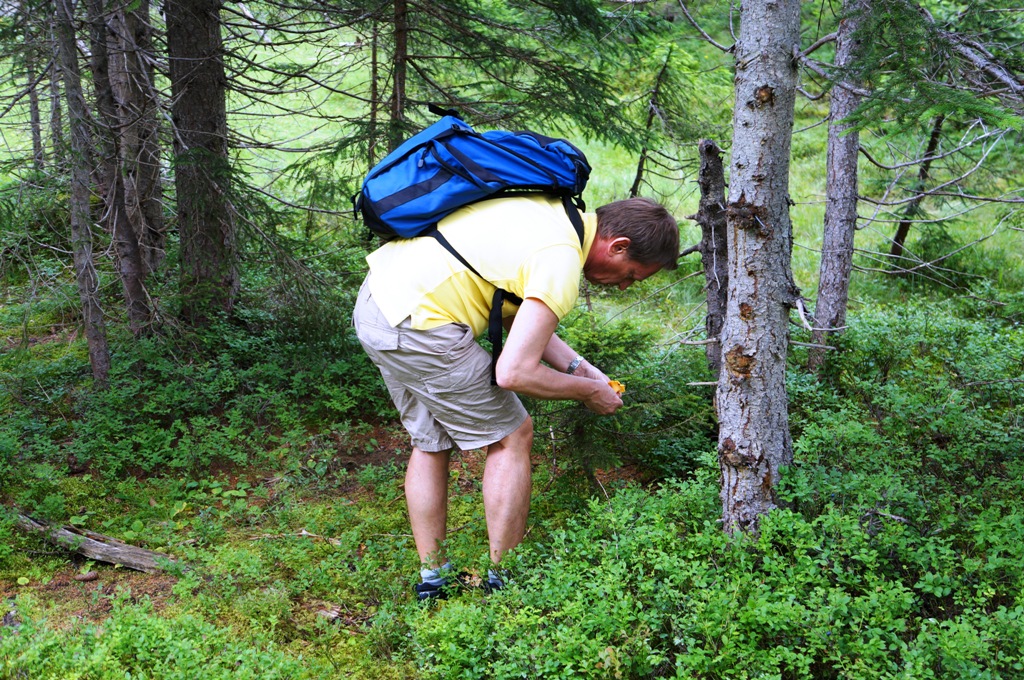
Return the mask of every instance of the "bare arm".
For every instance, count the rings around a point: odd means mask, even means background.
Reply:
[[[553,334],[545,350],[542,358],[548,365],[560,371],[566,370],[572,360],[577,356],[577,352],[558,336]],[[611,379],[599,369],[584,359],[572,375],[587,377],[607,383]]]
[[[568,345],[553,335],[559,319],[541,300],[528,297],[519,308],[496,368],[497,382],[501,387],[531,397],[547,399],[570,399],[583,402],[590,410],[603,415],[614,413],[622,404],[620,396],[608,385],[606,376],[588,365],[581,375],[570,375],[544,365],[542,360],[557,367],[566,366],[576,356]]]

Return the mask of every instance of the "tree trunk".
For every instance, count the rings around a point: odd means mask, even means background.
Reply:
[[[735,97],[729,203],[727,207],[729,275],[727,312],[722,334],[722,370],[718,382],[717,405],[720,426],[718,451],[722,476],[723,519],[725,531],[757,531],[761,516],[776,507],[775,491],[780,467],[792,462],[785,382],[789,311],[799,295],[791,276],[792,229],[789,214],[788,176],[797,71],[793,56],[799,40],[800,0],[750,0],[742,5],[740,37],[736,45]]]
[[[65,155],[65,143],[63,135],[62,99],[60,84],[63,76],[60,66],[61,62],[60,47],[57,37],[57,26],[56,21],[57,11],[56,7],[51,7],[52,22],[50,27],[51,41],[53,53],[49,75],[50,89],[50,133],[54,165],[61,166],[61,160]]]
[[[660,96],[662,86],[670,65],[673,50],[670,46],[662,67],[659,72],[648,102],[648,113],[645,124],[645,132],[648,137],[654,124],[656,114],[660,106]],[[642,184],[650,151],[648,144],[646,141],[641,150],[633,183],[629,192],[630,198],[639,196],[640,188]]]
[[[851,91],[860,86],[860,82],[846,81],[835,85],[831,91],[826,166],[826,207],[817,301],[815,309],[815,330],[812,335],[812,344],[824,344],[828,333],[839,332],[845,324],[857,218],[859,133],[844,121],[860,104],[860,96]],[[861,51],[859,41],[854,38],[862,23],[865,13],[870,10],[870,0],[846,0],[843,10],[844,16],[838,28],[835,65],[839,69],[844,69],[858,58]],[[809,351],[808,368],[816,373],[825,361],[826,349],[812,347]]]
[[[706,319],[706,339],[716,341],[707,345],[705,349],[708,366],[717,377],[720,373],[722,356],[720,338],[726,311],[729,275],[728,262],[727,224],[725,209],[725,185],[722,152],[713,141],[705,139],[698,144],[701,160],[697,183],[701,192],[698,213],[693,217],[701,227],[702,237],[699,246],[706,283],[707,312]]]
[[[166,251],[166,230],[163,212],[163,189],[160,175],[161,167],[160,159],[158,105],[154,77],[149,0],[141,0],[130,9],[120,9],[110,18],[114,29],[109,33],[111,60],[110,78],[118,105],[118,115],[121,127],[121,161],[124,168],[125,202],[128,215],[139,242],[144,273],[149,274],[158,270],[163,263]]]
[[[902,268],[897,260],[902,258],[905,248],[905,244],[912,222],[911,218],[918,214],[924,195],[918,192],[918,195],[905,206],[904,217],[898,225],[889,254],[895,268]],[[922,192],[929,177],[930,167],[939,143],[945,116],[940,114],[934,121],[932,131],[926,149],[924,158],[919,169],[916,191]]]
[[[148,332],[152,318],[144,283],[145,273],[143,269],[138,239],[129,219],[125,203],[125,192],[120,150],[121,127],[109,72],[108,33],[104,17],[102,0],[88,0],[87,5],[91,30],[91,62],[97,109],[102,119],[102,124],[98,129],[101,139],[100,147],[101,193],[103,200],[103,219],[115,245],[117,265],[127,308],[130,329],[136,338]]]
[[[227,156],[226,77],[224,69],[219,0],[168,0],[165,5],[169,72],[173,99],[172,116],[174,127],[174,162],[179,234],[181,246],[181,289],[183,318],[196,325],[206,325],[217,314],[231,311],[239,287],[237,242],[234,216],[228,197],[230,186],[230,169]]]
[[[30,120],[30,130],[33,152],[33,167],[37,170],[42,170],[45,162],[42,135],[42,124],[39,94],[38,90],[39,82],[39,74],[37,70],[35,37],[27,30],[26,37],[25,66],[28,84],[28,93]]]
[[[370,85],[368,132],[367,161],[367,169],[374,167],[377,161],[378,127],[378,112],[380,107],[379,94],[379,23],[373,18],[371,30],[371,62]]]
[[[77,58],[77,45],[74,30],[72,0],[56,0],[55,32],[68,107],[71,138],[70,228],[77,284],[83,315],[83,322],[94,379],[100,388],[107,386],[110,366],[110,358],[102,310],[98,300],[98,284],[93,259],[90,208],[91,140],[87,109],[83,93]]]
[[[406,0],[394,0],[394,45],[391,105],[389,135],[389,151],[392,151],[399,146],[405,137],[404,116],[406,93],[406,84],[408,64],[408,6]]]

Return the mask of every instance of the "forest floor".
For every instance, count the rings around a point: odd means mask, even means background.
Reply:
[[[193,606],[207,584],[243,570],[247,588],[276,588],[297,570],[295,564],[283,569],[271,559],[255,558],[266,569],[252,573],[242,559],[232,559],[232,553],[261,554],[259,547],[277,543],[305,542],[311,562],[299,568],[314,567],[316,545],[340,547],[345,542],[316,528],[316,520],[342,506],[359,509],[356,514],[387,517],[388,537],[411,540],[405,515],[402,473],[407,459],[407,436],[396,423],[374,423],[343,436],[333,436],[333,449],[319,477],[299,485],[280,469],[256,469],[222,462],[208,469],[190,494],[176,489],[162,498],[168,480],[136,470],[128,473],[126,483],[135,488],[131,494],[103,482],[99,471],[83,465],[62,481],[69,488],[87,488],[74,512],[90,518],[77,527],[108,532],[104,525],[126,527],[142,518],[147,526],[154,524],[154,515],[177,504],[183,511],[159,522],[161,538],[124,539],[131,544],[153,547],[182,562],[188,571],[147,573],[92,560],[33,536],[22,535],[30,567],[20,579],[14,573],[0,579],[0,599],[8,613],[4,626],[19,627],[19,605],[29,604],[32,617],[41,618],[52,631],[70,633],[84,625],[102,625],[118,606],[145,604],[153,616],[170,615]],[[363,635],[380,602],[379,598],[328,598],[322,590],[307,591],[285,584],[294,591],[275,625],[282,641],[304,647],[307,633],[323,622],[357,637]],[[478,450],[452,452],[451,465],[451,504],[464,508],[450,523],[452,536],[467,531],[482,532],[480,491],[486,452]],[[650,471],[633,462],[594,471],[595,492],[605,496],[627,483],[643,483],[651,479]],[[579,471],[559,467],[559,460],[542,450],[532,457],[537,492],[544,494],[560,478],[567,475],[579,483]],[[413,602],[411,568],[384,576],[401,580],[392,598]],[[212,613],[238,624],[229,606],[214,605]],[[200,537],[198,518],[213,516],[215,526]],[[113,506],[100,500],[107,493],[121,500]],[[259,617],[267,613],[258,606],[246,616]],[[89,508],[91,502],[105,507],[107,515]],[[358,557],[366,555],[362,537],[356,550]],[[228,496],[228,491],[244,489],[244,496]],[[466,504],[480,506],[466,514]],[[235,595],[247,595],[241,585]],[[225,490],[210,497],[211,489]],[[12,510],[11,498],[3,501]],[[218,558],[227,554],[226,565]]]

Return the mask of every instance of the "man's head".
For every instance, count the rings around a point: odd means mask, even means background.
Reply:
[[[676,269],[679,250],[679,236],[677,222],[665,208],[656,202],[645,198],[632,198],[611,203],[597,209],[597,235],[584,267],[584,276],[592,283],[615,286],[623,290],[636,281],[642,280],[662,269]]]

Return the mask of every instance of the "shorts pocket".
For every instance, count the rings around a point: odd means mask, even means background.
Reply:
[[[459,323],[451,323],[427,330],[412,331],[405,329],[400,329],[400,335],[399,344],[402,350],[417,353],[426,354],[438,357],[445,363],[449,365],[475,344],[475,338],[469,326]]]
[[[364,322],[357,322],[356,329],[356,334],[360,342],[367,348],[379,351],[386,351],[397,350],[399,346],[399,334],[398,330],[390,327],[384,327]]]

